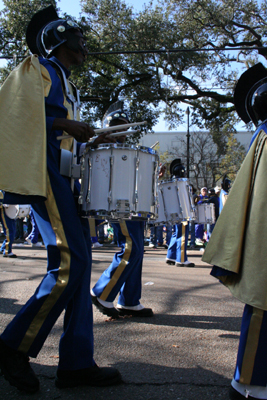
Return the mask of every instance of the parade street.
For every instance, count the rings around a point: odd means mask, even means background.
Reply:
[[[58,343],[62,331],[63,315],[58,319],[37,359],[31,359],[33,368],[40,380],[40,391],[33,395],[23,395],[23,399],[51,399],[130,400],[228,400],[228,392],[234,371],[237,351],[243,306],[239,301],[235,300],[228,290],[210,275],[210,266],[201,261],[201,250],[188,251],[189,261],[196,263],[194,268],[170,266],[165,263],[166,250],[162,248],[155,249],[145,246],[142,280],[142,305],[153,308],[154,316],[150,318],[140,318],[126,317],[113,320],[103,315],[94,307],[95,362],[100,366],[115,366],[121,372],[124,383],[118,386],[104,388],[86,387],[67,389],[59,389],[55,387],[54,379],[58,361]],[[18,257],[14,259],[0,257],[0,328],[1,332],[35,290],[46,271],[46,247],[33,248],[29,245],[14,244],[13,251]],[[92,285],[96,282],[100,275],[109,265],[114,254],[119,249],[115,246],[106,245],[93,250]],[[21,393],[0,376],[0,399],[8,400],[21,398]]]

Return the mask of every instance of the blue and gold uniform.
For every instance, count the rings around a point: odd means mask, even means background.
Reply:
[[[3,205],[1,197],[0,200],[0,222],[2,225],[3,230],[5,237],[5,238],[1,246],[0,251],[4,256],[7,256],[15,259],[16,255],[12,253],[12,245],[14,241],[15,237],[16,228],[15,219],[11,219],[5,212],[5,208]],[[2,192],[0,192],[0,196],[2,197],[3,196]]]
[[[188,261],[187,256],[187,250],[189,230],[189,225],[188,221],[184,221],[179,224],[175,224],[174,229],[168,248],[166,259],[166,263],[171,265],[191,267],[195,267],[195,264]],[[172,176],[179,178],[183,178],[185,175],[185,169],[181,162],[181,159],[176,159],[171,162],[170,168],[170,172]]]
[[[236,108],[239,115],[245,123],[252,121],[258,128],[253,136],[247,156],[243,162],[223,208],[203,257],[203,261],[214,265],[211,274],[217,278],[227,287],[235,297],[245,304],[242,320],[239,346],[234,377],[231,384],[230,395],[231,400],[247,398],[267,399],[267,348],[266,344],[267,326],[267,293],[266,289],[267,281],[266,258],[266,223],[265,216],[267,192],[266,178],[267,158],[267,109],[266,105],[267,93],[267,72],[264,66],[259,63],[252,67],[242,74],[236,86],[234,95]]]
[[[57,136],[62,135],[62,131],[52,130],[53,121],[56,117],[73,119],[71,107],[64,95],[60,78],[54,66],[53,61],[60,65],[68,78],[69,73],[61,63],[52,57],[51,61],[40,58],[40,63],[46,70],[46,80],[50,77],[51,82],[49,91],[45,99],[47,143],[47,200],[43,202],[33,203],[34,216],[47,249],[48,258],[47,273],[34,294],[2,333],[1,338],[8,346],[21,351],[32,357],[36,357],[52,327],[62,311],[66,308],[64,325],[65,329],[60,341],[59,352],[59,369],[77,369],[86,368],[94,365],[93,352],[92,313],[91,300],[89,291],[91,271],[91,246],[88,220],[79,217],[75,200],[70,184],[69,178],[61,175],[59,171],[60,159],[60,141],[56,140]],[[68,146],[71,148],[71,138]],[[77,186],[74,191],[79,191]]]
[[[188,260],[187,259],[187,246],[189,230],[189,226],[186,222],[185,224],[181,223],[182,224],[177,224],[175,225],[175,229],[172,235],[170,243],[168,249],[167,253],[167,257],[166,259],[170,261],[183,263]]]
[[[106,269],[92,289],[94,295],[103,301],[111,303],[114,301],[119,292],[118,304],[118,308],[123,307],[136,307],[136,309],[140,309],[142,267],[144,250],[144,222],[140,221],[124,221],[120,223],[112,224],[112,226],[118,239],[118,244],[121,248],[121,251],[115,254],[112,262],[107,270]]]
[[[187,248],[189,232],[189,226],[188,222],[183,222],[185,223],[176,224],[174,231],[171,238],[167,253],[166,260],[167,264],[176,264],[176,266],[181,266],[194,267],[194,263],[189,262],[187,256]]]
[[[118,223],[113,223],[112,226],[119,245],[122,251],[116,253],[110,266],[101,276],[91,291],[93,302],[102,313],[109,316],[116,317],[119,315],[125,315],[129,314],[142,317],[149,317],[153,315],[152,309],[146,308],[140,303],[141,293],[141,287],[142,269],[144,250],[144,221],[125,221]],[[120,124],[130,123],[127,114],[124,110],[122,101],[118,101],[111,105],[104,115],[102,123],[103,127],[114,126],[118,126],[118,131]],[[117,306],[118,310],[115,308],[113,302],[119,292],[119,297]]]
[[[18,156],[16,167],[24,170],[23,157],[19,154],[20,144],[33,153],[29,159],[39,173],[29,173],[22,182],[18,179],[10,184],[6,177],[0,179],[0,188],[17,204],[21,204],[17,197],[32,205],[34,215],[47,250],[47,272],[33,295],[4,330],[0,339],[0,367],[5,378],[14,386],[29,393],[35,393],[39,388],[39,381],[29,363],[29,356],[36,357],[61,312],[65,310],[63,332],[59,345],[59,361],[56,380],[56,385],[61,388],[83,385],[92,386],[105,386],[121,383],[121,377],[118,371],[112,367],[100,368],[95,364],[93,357],[93,329],[92,308],[90,292],[91,262],[91,243],[88,219],[82,219],[78,214],[75,194],[79,193],[78,182],[60,174],[61,149],[69,150],[74,162],[77,158],[75,137],[86,143],[95,133],[87,124],[78,121],[79,94],[68,80],[70,74],[67,68],[73,65],[81,65],[87,53],[85,39],[81,30],[74,21],[59,19],[53,5],[34,14],[28,26],[26,36],[30,50],[38,55],[27,58],[8,78],[3,93],[8,95],[9,105],[14,99],[16,106],[12,114],[15,123],[20,116],[22,125],[14,124],[15,132],[8,130],[4,138],[6,149],[12,137],[12,148]],[[61,143],[56,139],[66,133],[72,135]],[[1,88],[0,100],[4,101]],[[24,117],[21,108],[25,111]]]

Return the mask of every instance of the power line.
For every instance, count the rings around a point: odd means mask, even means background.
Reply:
[[[151,54],[172,53],[178,53],[195,52],[228,51],[233,51],[248,50],[250,51],[255,50],[259,51],[260,50],[265,50],[267,53],[267,47],[233,47],[229,48],[219,47],[212,48],[198,48],[186,49],[182,48],[176,49],[165,49],[143,50],[125,50],[102,52],[104,51],[94,52],[89,52],[88,55],[107,55],[140,54]],[[13,56],[0,56],[0,59],[13,59]],[[17,58],[22,59],[26,58],[28,56],[17,56]]]
[[[267,47],[239,47],[229,48],[218,47],[214,48],[204,48],[198,49],[200,48],[184,49],[174,49],[142,50],[136,50],[120,51],[98,52],[89,52],[88,55],[103,55],[122,54],[146,54],[165,53],[169,53],[190,52],[201,52],[208,51],[206,52],[213,51],[228,51],[249,50],[267,50]]]

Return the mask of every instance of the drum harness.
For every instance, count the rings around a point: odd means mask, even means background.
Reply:
[[[71,177],[71,186],[72,192],[74,189],[74,183],[75,179],[80,179],[80,166],[77,162],[77,141],[73,137],[73,151],[71,152],[65,149],[61,149],[61,157],[60,174]],[[54,65],[55,69],[58,73],[63,87],[63,91],[65,95],[67,100],[72,104],[73,114],[73,120],[76,121],[77,119],[77,113],[80,108],[80,98],[79,91],[73,83],[69,81],[74,93],[74,95],[71,93],[65,73],[61,66],[53,60],[49,61]]]

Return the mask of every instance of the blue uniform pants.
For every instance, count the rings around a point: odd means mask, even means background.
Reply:
[[[169,246],[172,234],[172,226],[170,225],[166,225],[166,244]]]
[[[16,225],[15,219],[12,219],[7,216],[4,210],[4,207],[0,206],[0,221],[2,225],[5,236],[5,239],[2,244],[1,248],[1,252],[6,253],[8,253],[7,254],[12,252],[12,245],[15,239]]]
[[[91,264],[91,246],[89,225],[88,220],[79,217],[73,194],[70,187],[69,179],[60,175],[56,168],[50,167],[48,179],[48,196],[46,201],[33,205],[34,215],[47,250],[48,261],[46,274],[33,295],[6,328],[1,337],[4,342],[11,347],[21,351],[32,357],[36,357],[42,347],[45,340],[59,316],[65,310],[63,333],[60,340],[59,349],[59,368],[65,370],[74,370],[91,367],[95,364],[93,358],[93,329],[92,308],[90,292]]]
[[[112,224],[113,229],[118,239],[118,243],[121,248],[121,251],[116,253],[110,266],[101,276],[93,288],[94,294],[102,300],[110,302],[114,301],[119,292],[118,304],[125,306],[135,306],[140,304],[141,292],[141,283],[142,267],[144,248],[144,222],[138,221],[124,221],[119,224]]]
[[[189,230],[189,226],[188,224],[184,225],[182,222],[181,224],[177,224],[175,225],[175,229],[172,235],[168,249],[167,254],[167,259],[177,262],[183,262],[187,261],[187,246]]]
[[[30,213],[30,217],[31,219],[32,229],[30,235],[29,234],[28,239],[30,239],[33,244],[36,244],[38,242],[39,232],[40,234],[38,226],[34,217],[33,211],[31,209]]]
[[[266,387],[267,383],[267,343],[266,339],[267,335],[267,312],[248,305],[245,305],[242,319],[241,332],[234,379],[238,382],[243,384],[250,385],[261,386]]]

